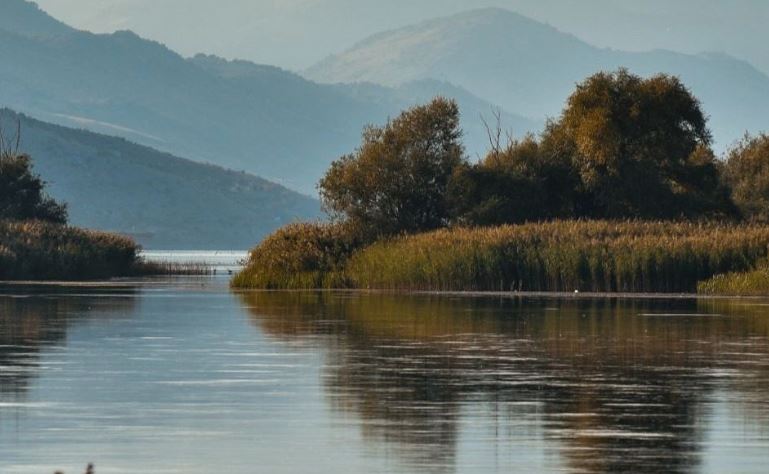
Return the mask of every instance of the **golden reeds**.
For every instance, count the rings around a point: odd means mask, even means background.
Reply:
[[[698,293],[706,295],[741,296],[764,296],[769,295],[769,262],[765,261],[761,261],[754,269],[743,272],[732,272],[715,276],[698,284]]]
[[[354,285],[363,288],[423,290],[566,291],[621,292],[691,292],[696,290],[697,282],[719,273],[750,269],[754,263],[766,255],[769,242],[769,226],[663,222],[558,221],[552,222],[478,229],[449,229],[377,243],[354,255],[346,268],[347,276]]]
[[[133,240],[119,235],[82,229],[37,221],[0,221],[0,279],[12,280],[29,279],[59,279],[76,280],[127,275],[131,273],[136,263],[139,248]]]
[[[246,268],[237,274],[232,281],[232,286],[239,288],[295,289],[345,287],[350,285],[343,277],[344,262],[360,246],[360,242],[352,231],[343,225],[316,223],[299,223],[286,226],[267,237],[264,241],[251,251]]]
[[[577,221],[571,220],[485,228],[454,228],[382,241],[359,250],[337,243],[328,231],[319,240],[318,229],[313,230],[311,238],[296,238],[307,228],[293,227],[291,240],[284,235],[274,235],[253,251],[249,265],[232,283],[235,287],[300,289],[337,286],[371,289],[459,291],[574,291],[613,292],[694,292],[699,282],[721,273],[751,270],[757,262],[766,256],[769,242],[769,226],[679,222],[607,221]]]

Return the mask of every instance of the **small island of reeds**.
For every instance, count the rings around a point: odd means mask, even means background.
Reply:
[[[360,148],[334,162],[318,187],[331,222],[293,224],[275,232],[252,250],[247,266],[231,281],[234,288],[285,289],[340,288],[433,291],[544,291],[769,294],[769,271],[766,263],[769,241],[769,136],[746,137],[720,160],[711,149],[711,136],[699,102],[677,78],[664,75],[642,78],[623,70],[594,75],[578,86],[560,117],[549,122],[542,134],[517,140],[489,126],[490,152],[475,164],[464,157],[457,104],[442,98],[408,110],[382,127],[366,128]]]
[[[32,169],[32,162],[29,156],[19,152],[20,131],[10,140],[0,129],[0,281],[39,280],[65,280],[70,281],[171,273],[192,271],[187,268],[171,268],[167,266],[144,261],[140,256],[140,248],[132,239],[118,234],[78,228],[68,225],[67,206],[52,199],[45,192],[46,183]],[[204,269],[196,269],[199,274]]]

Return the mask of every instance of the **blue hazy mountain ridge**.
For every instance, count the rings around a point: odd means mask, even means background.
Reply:
[[[742,136],[746,130],[757,131],[766,128],[766,111],[769,107],[769,78],[747,62],[722,54],[684,54],[668,51],[628,52],[598,48],[547,25],[503,9],[488,8],[432,20],[371,36],[342,53],[329,57],[305,71],[305,76],[318,82],[335,83],[374,82],[391,87],[417,80],[438,79],[452,83],[487,101],[497,104],[509,111],[536,118],[557,115],[576,82],[597,71],[626,67],[636,73],[647,75],[663,72],[679,76],[701,100],[704,108],[711,118],[711,124],[718,147],[722,148]]]
[[[94,32],[110,32],[120,29],[131,29],[143,36],[161,41],[185,55],[205,51],[229,58],[235,57],[297,70],[304,69],[330,54],[342,51],[358,40],[373,33],[481,7],[505,8],[571,33],[593,45],[629,51],[664,49],[683,52],[722,51],[752,63],[769,74],[769,30],[765,27],[769,14],[769,1],[758,0],[453,0],[279,0],[36,0],[46,11],[74,26]]]
[[[544,121],[512,114],[462,89],[447,82],[431,79],[413,81],[393,87],[387,87],[371,82],[361,82],[350,84],[332,84],[330,89],[334,89],[336,93],[368,105],[377,111],[387,111],[387,117],[380,115],[377,123],[394,116],[402,109],[415,104],[426,103],[437,95],[449,97],[457,101],[462,111],[463,121],[463,140],[469,154],[474,156],[483,153],[489,146],[488,135],[486,127],[494,119],[494,114],[499,113],[500,118],[506,129],[518,135],[540,130],[544,126]],[[292,80],[300,84],[308,82],[300,76],[291,74],[277,67],[256,64],[248,61],[238,60],[229,61],[216,56],[199,54],[189,60],[220,77],[242,81],[253,86],[253,81]],[[357,143],[349,143],[346,151],[351,151]],[[358,131],[365,125],[373,121],[363,122],[358,126]]]
[[[2,7],[2,15],[0,15],[0,30],[4,30],[10,32],[30,37],[53,37],[69,33],[72,29],[66,25],[47,15],[41,15],[39,9],[35,4],[23,1],[7,0],[3,0]]]
[[[152,249],[198,249],[205,248],[246,249],[278,227],[292,221],[320,218],[320,206],[318,201],[247,173],[230,171],[219,167],[189,161],[114,137],[68,128],[39,121],[3,108],[0,112],[0,124],[7,135],[15,133],[17,120],[21,127],[21,149],[33,157],[35,170],[49,182],[49,191],[52,196],[69,204],[70,221],[74,225],[133,234],[139,242]]]
[[[186,59],[158,43],[146,40],[128,31],[97,35],[62,26],[38,8],[23,0],[2,0],[0,7],[0,104],[46,121],[121,136],[145,145],[191,159],[246,171],[306,193],[314,193],[317,181],[333,159],[353,150],[360,140],[362,126],[382,122],[405,108],[446,89],[437,81],[435,91],[425,87],[425,82],[411,86],[406,84],[396,90],[378,87],[376,93],[360,94],[360,87],[340,87],[313,83],[296,74],[274,67],[257,65],[243,61],[226,62],[218,58],[202,56]],[[489,116],[493,105],[464,92],[460,101],[469,151],[473,154],[485,147],[485,133],[479,115]],[[521,132],[538,128],[540,121],[506,115]],[[15,23],[13,14],[22,19]]]

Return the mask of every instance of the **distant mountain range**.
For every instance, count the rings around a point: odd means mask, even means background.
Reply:
[[[766,118],[769,107],[769,77],[747,63],[722,54],[689,55],[660,50],[641,53],[632,53],[594,47],[573,36],[541,23],[503,9],[489,8],[433,20],[368,37],[345,52],[328,58],[307,70],[305,76],[318,82],[335,83],[373,82],[392,87],[418,80],[433,79],[449,82],[509,111],[536,118],[557,115],[577,82],[599,70],[613,70],[623,66],[644,76],[660,72],[678,75],[702,101],[705,111],[709,114],[717,145],[721,148],[742,136],[746,130],[757,131],[769,128]]]
[[[769,78],[745,62],[723,55],[688,55],[665,51],[631,53],[597,48],[537,21],[500,9],[477,10],[374,35],[341,54],[330,57],[305,72],[306,78],[279,68],[203,55],[185,58],[163,46],[125,30],[107,35],[78,31],[54,19],[27,0],[0,0],[0,106],[23,113],[24,149],[33,155],[38,170],[51,184],[52,195],[69,202],[73,224],[136,234],[150,248],[246,248],[286,221],[319,217],[319,202],[286,188],[314,195],[317,181],[332,160],[355,149],[365,124],[382,123],[405,108],[440,94],[457,99],[461,108],[468,155],[482,155],[488,144],[481,117],[491,118],[495,105],[502,106],[502,125],[518,135],[541,129],[546,117],[556,115],[577,82],[597,71],[625,66],[641,74],[665,72],[679,75],[702,100],[721,149],[744,133],[768,128]],[[4,110],[5,122],[17,119],[15,112]]]
[[[306,193],[314,193],[317,181],[332,160],[356,148],[363,125],[382,122],[404,108],[448,90],[458,96],[465,119],[463,123],[470,153],[480,152],[485,146],[485,134],[479,115],[491,116],[492,105],[468,93],[434,80],[402,85],[397,88],[319,85],[282,69],[240,61],[229,62],[207,55],[186,59],[160,44],[143,39],[128,31],[101,36],[68,28],[25,0],[3,0],[0,4],[0,104],[29,114],[39,119],[116,135],[187,158],[247,171]],[[541,122],[508,115],[514,129],[524,131],[539,128]]]
[[[320,205],[318,201],[257,177],[179,158],[117,138],[44,123],[2,108],[0,112],[0,122],[7,138],[15,133],[17,120],[21,125],[21,149],[33,156],[34,170],[49,182],[49,194],[69,204],[70,221],[75,225],[132,234],[141,244],[153,249],[248,249],[268,233],[280,226],[298,219],[312,219],[320,217]]]

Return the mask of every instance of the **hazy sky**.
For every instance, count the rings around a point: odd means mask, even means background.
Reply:
[[[686,52],[721,51],[748,60],[769,74],[769,27],[769,0],[422,0],[37,0],[38,5],[56,17],[76,27],[97,32],[111,32],[118,29],[131,29],[143,36],[157,40],[186,55],[202,52],[213,53],[230,58],[238,57],[297,70],[308,66],[329,54],[343,50],[370,34],[427,19],[485,6],[500,6],[546,22],[598,46],[629,50],[670,49]]]

